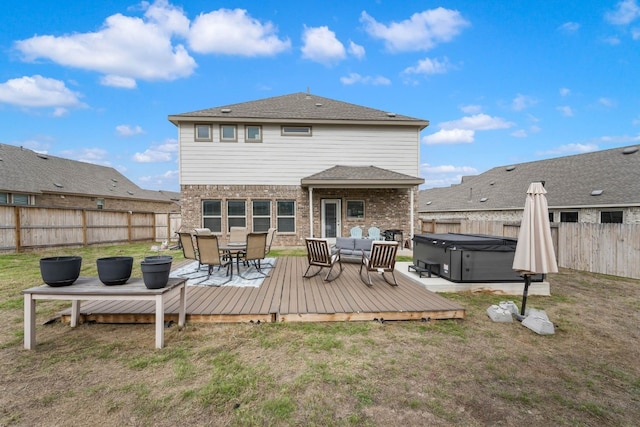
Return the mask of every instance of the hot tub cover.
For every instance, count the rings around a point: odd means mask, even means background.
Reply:
[[[500,252],[506,252],[515,251],[517,244],[517,239],[496,236],[469,234],[448,233],[434,234],[425,233],[427,234],[415,234],[412,240],[423,244],[429,244],[433,246],[440,247],[451,250],[497,251]]]

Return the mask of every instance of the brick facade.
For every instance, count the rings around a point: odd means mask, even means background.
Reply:
[[[227,238],[228,225],[225,212],[226,202],[230,200],[246,200],[246,223],[250,230],[252,222],[251,200],[271,200],[271,218],[272,226],[276,227],[276,201],[291,200],[296,201],[296,233],[276,233],[274,246],[304,246],[304,238],[310,235],[309,212],[309,191],[299,186],[255,186],[243,185],[239,186],[221,185],[182,185],[181,190],[182,212],[182,229],[189,230],[203,226],[202,209],[202,200],[221,200],[223,209],[221,238]],[[398,229],[403,230],[405,240],[409,237],[411,228],[409,212],[410,202],[410,194],[408,189],[324,189],[314,188],[312,193],[313,203],[313,235],[321,236],[321,199],[341,199],[342,211],[341,230],[342,236],[348,236],[352,227],[360,226],[366,234],[368,228],[374,226],[383,231],[387,229]],[[363,200],[365,207],[365,217],[361,219],[346,219],[346,200]],[[417,206],[417,187],[413,190],[414,198],[414,231],[419,225]]]
[[[122,210],[140,212],[152,212],[159,213],[180,212],[180,207],[177,203],[171,202],[154,201],[130,199],[117,199],[94,197],[71,195],[47,194],[39,194],[35,196],[35,205],[45,207],[57,207],[87,209],[97,209],[97,199],[104,199],[103,209],[114,210]]]

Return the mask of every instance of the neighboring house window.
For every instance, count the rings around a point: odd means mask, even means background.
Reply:
[[[254,200],[252,203],[253,232],[267,232],[271,225],[271,201],[267,200]]]
[[[245,140],[248,142],[262,142],[262,137],[261,126],[247,125],[249,126],[245,126],[245,133],[246,131]]]
[[[293,136],[291,135],[300,136],[311,136],[312,132],[311,126],[282,126],[281,130],[282,136]]]
[[[578,212],[561,212],[560,217],[560,221],[563,222],[578,222]]]
[[[203,226],[210,229],[213,233],[220,233],[222,230],[222,223],[221,200],[202,200],[203,222]]]
[[[211,125],[207,125],[197,124],[195,126],[195,141],[212,141],[212,129]]]
[[[229,232],[231,227],[246,227],[246,209],[244,200],[229,200],[227,203],[228,230]]]
[[[600,216],[600,222],[603,223],[623,223],[623,212],[621,211],[601,211]]]
[[[364,219],[364,201],[353,201],[347,200],[347,218],[352,219]]]
[[[237,140],[237,129],[236,125],[221,125],[220,128],[220,140],[223,141],[232,142],[236,142]]]
[[[104,207],[104,199],[97,199],[97,209],[103,209]]]
[[[16,205],[29,205],[29,195],[25,194],[13,194],[12,197],[12,203]]]
[[[8,202],[8,193],[0,193],[0,204],[7,204]]]
[[[295,201],[277,201],[277,231],[281,233],[286,232],[295,232]]]

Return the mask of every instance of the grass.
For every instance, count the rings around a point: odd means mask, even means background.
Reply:
[[[83,324],[74,329],[58,322],[37,325],[38,347],[34,352],[22,350],[22,290],[39,282],[38,259],[43,256],[82,254],[82,275],[96,275],[95,259],[105,256],[134,255],[134,275],[139,275],[139,261],[150,252],[151,243],[67,249],[0,256],[0,307],[3,325],[0,331],[0,389],[11,392],[0,393],[0,426],[79,424],[159,426],[169,425],[278,426],[497,425],[513,426],[526,424],[587,426],[604,425],[633,426],[640,417],[640,351],[638,341],[640,281],[566,270],[550,276],[553,297],[529,296],[528,307],[544,308],[556,325],[556,335],[540,337],[519,324],[491,323],[484,310],[490,305],[509,298],[519,303],[521,298],[478,293],[446,294],[466,308],[465,320],[438,321],[253,324],[187,324],[182,330],[174,326],[165,330],[166,347],[153,351],[153,325]],[[48,320],[69,302],[45,301],[38,302],[38,320]],[[305,256],[304,250],[276,250],[274,256]],[[178,262],[182,257],[178,251],[170,252]]]

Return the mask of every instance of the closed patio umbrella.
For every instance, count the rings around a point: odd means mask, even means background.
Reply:
[[[521,224],[512,268],[524,275],[525,284],[520,315],[524,316],[528,291],[531,280],[530,275],[551,273],[558,271],[552,239],[548,213],[548,207],[546,197],[547,192],[541,182],[532,182],[528,188],[526,198],[523,216]]]

